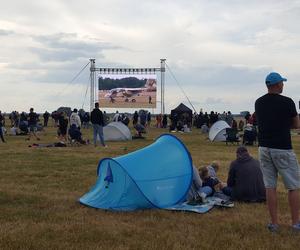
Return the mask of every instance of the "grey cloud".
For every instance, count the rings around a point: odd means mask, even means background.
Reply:
[[[8,30],[0,29],[0,36],[6,36],[15,34],[15,32],[11,30]]]
[[[31,48],[31,51],[35,54],[39,56],[41,60],[50,61],[71,61],[80,58],[90,58],[92,57],[103,58],[103,51],[109,49],[120,49],[123,47],[116,46],[109,43],[101,42],[94,39],[81,39],[74,33],[58,33],[54,34],[45,36],[32,36],[33,40],[39,43],[42,47]]]
[[[65,62],[45,63],[41,64],[35,63],[19,65],[15,68],[18,69],[24,70],[24,68],[34,72],[30,75],[25,76],[25,80],[33,82],[44,83],[42,82],[51,83],[69,83],[73,77],[78,74],[89,61],[88,59],[84,58],[78,58],[71,62]],[[85,83],[89,80],[89,67],[87,66],[81,73],[73,82],[72,84],[76,84]]]
[[[71,49],[67,48],[63,49],[58,49],[38,48],[32,48],[30,49],[33,53],[38,55],[42,61],[55,61],[59,62],[66,61],[70,61],[75,60],[79,58],[88,58],[92,57],[96,54],[99,57],[103,57],[102,53],[103,52],[99,51],[80,50]]]
[[[271,69],[267,67],[252,69],[246,67],[232,66],[221,65],[215,64],[216,65],[202,66],[185,69],[176,68],[171,70],[179,74],[175,76],[180,84],[189,85],[206,86],[204,87],[217,86],[224,88],[232,87],[249,86],[262,82],[265,77],[266,73],[270,72]],[[168,78],[168,82],[174,82],[171,76],[167,72]]]
[[[253,70],[245,67],[226,66],[222,67],[224,66],[214,69],[205,69],[207,70],[211,70],[212,72],[213,73],[209,74],[206,75],[206,79],[207,83],[215,83],[216,85],[229,86],[241,86],[241,83],[244,87],[246,85],[250,85],[254,83],[260,82],[265,78],[266,72],[269,72],[270,70],[265,68]]]
[[[94,39],[87,40],[83,40],[78,37],[76,33],[56,33],[56,34],[40,36],[34,36],[32,37],[35,41],[40,43],[50,48],[57,49],[62,49],[67,48],[73,50],[98,50],[99,48],[104,49],[119,49],[122,47],[112,45],[108,43],[98,41]]]
[[[225,104],[229,103],[224,100],[225,99],[219,98],[209,97],[204,100],[202,101],[191,100],[192,104],[195,105],[211,104]]]

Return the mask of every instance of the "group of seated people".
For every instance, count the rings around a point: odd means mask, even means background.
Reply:
[[[13,124],[11,128],[10,129],[10,135],[14,136],[23,135],[28,135],[29,131],[28,121],[21,120],[23,121],[20,121],[18,126],[14,125]],[[43,126],[41,124],[37,124],[37,131],[43,131]]]
[[[169,128],[169,132],[177,132],[175,131],[182,132],[191,132],[191,128],[188,125],[188,124],[181,120],[178,121],[177,120],[175,124],[174,121],[170,124]]]
[[[253,158],[249,153],[246,147],[241,146],[237,148],[236,155],[236,160],[231,162],[228,174],[227,183],[222,183],[217,176],[217,172],[219,168],[219,164],[217,162],[213,162],[210,166],[201,167],[199,170],[193,165],[193,181],[187,197],[188,202],[197,200],[201,203],[206,201],[206,197],[218,194],[224,195],[233,200],[248,202],[261,202],[266,200],[266,193],[259,161]]]
[[[255,144],[257,140],[257,131],[256,126],[251,125],[253,124],[248,123],[243,129],[243,134],[241,135],[239,134],[237,129],[233,128],[226,128],[226,141],[227,139],[230,141],[239,142],[241,141],[240,136],[242,137],[242,144],[244,145],[251,146]],[[208,134],[210,129],[205,122],[201,127],[200,129],[202,134]]]
[[[238,130],[233,128],[226,128],[226,141],[235,142],[240,142],[240,136],[242,137],[242,141],[243,145],[253,146],[256,143],[257,139],[257,131],[256,126],[252,126],[254,125],[248,123],[244,128],[243,134],[241,135],[238,134]]]

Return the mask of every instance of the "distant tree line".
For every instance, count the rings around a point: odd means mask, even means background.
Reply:
[[[139,79],[135,77],[130,77],[119,79],[104,78],[100,77],[98,81],[98,88],[102,90],[109,90],[115,88],[140,88],[145,86],[147,79]]]

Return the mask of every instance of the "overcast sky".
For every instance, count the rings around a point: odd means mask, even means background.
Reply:
[[[178,85],[182,88],[197,111],[201,108],[206,111],[214,110],[220,112],[231,110],[234,114],[246,109],[252,112],[255,99],[266,92],[264,81],[266,75],[272,71],[277,71],[288,79],[283,94],[289,96],[298,103],[300,95],[300,0],[253,0],[249,1],[235,0],[153,0],[149,1],[127,0],[87,0],[83,1],[71,0],[21,0],[7,1],[1,0],[0,19],[0,110],[8,112],[13,110],[26,111],[32,106],[39,112],[52,111],[61,106],[65,106],[89,109],[89,68],[87,67],[77,79],[70,83],[79,71],[89,62],[89,58],[96,58],[96,67],[160,67],[160,58],[165,58],[168,68],[166,75],[165,103],[167,113],[181,102],[190,106]],[[160,108],[149,111],[159,112]]]

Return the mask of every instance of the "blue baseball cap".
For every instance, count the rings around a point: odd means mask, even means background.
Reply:
[[[271,72],[271,73],[267,75],[265,82],[267,86],[269,86],[277,84],[283,81],[287,81],[287,79],[282,77],[279,73],[275,72]]]

